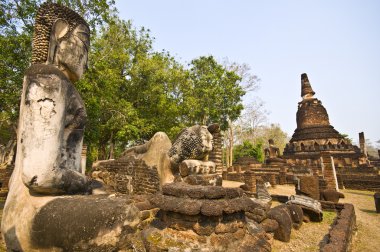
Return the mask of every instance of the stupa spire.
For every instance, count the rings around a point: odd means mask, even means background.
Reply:
[[[309,81],[308,77],[306,73],[302,73],[304,74],[301,74],[301,98],[302,96],[304,100],[305,99],[312,98],[315,93],[312,88]]]

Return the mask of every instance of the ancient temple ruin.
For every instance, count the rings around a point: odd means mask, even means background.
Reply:
[[[314,97],[315,93],[312,88],[306,73],[301,75],[301,93],[302,101],[298,103],[298,110],[296,115],[297,127],[291,139],[284,149],[283,157],[289,165],[306,165],[316,167],[320,167],[323,161],[321,160],[322,152],[329,153],[334,159],[334,163],[336,167],[357,167],[361,164],[360,159],[362,155],[360,149],[356,146],[351,144],[350,140],[343,137],[330,123],[327,111],[320,100]]]

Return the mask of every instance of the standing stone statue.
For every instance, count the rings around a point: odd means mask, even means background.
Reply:
[[[1,229],[8,251],[91,251],[95,248],[101,251],[108,250],[119,251],[122,247],[127,248],[132,246],[128,239],[132,239],[130,235],[136,231],[141,215],[135,204],[128,198],[88,195],[84,196],[75,194],[86,194],[91,192],[88,179],[80,173],[81,151],[86,114],[83,101],[73,85],[83,74],[87,66],[90,34],[89,26],[78,14],[66,7],[49,1],[41,5],[36,17],[33,42],[32,65],[25,73],[21,100],[15,168],[9,183],[9,192],[2,215]]]
[[[87,191],[88,183],[85,177],[80,172],[80,165],[84,126],[86,119],[86,114],[83,101],[73,85],[83,74],[87,66],[90,34],[88,24],[78,14],[67,8],[52,4],[44,4],[38,11],[35,23],[35,31],[33,41],[32,65],[25,73],[20,110],[20,117],[18,133],[18,151],[15,176],[12,180],[17,179],[16,174],[20,173],[23,183],[32,191],[45,194],[70,194]]]

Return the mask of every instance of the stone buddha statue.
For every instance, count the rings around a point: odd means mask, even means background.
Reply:
[[[284,163],[284,161],[281,157],[280,159],[280,152],[279,148],[275,146],[273,138],[268,140],[269,146],[264,150],[265,156],[265,163],[267,164],[271,164]]]
[[[53,4],[45,3],[38,11],[35,23],[35,31],[33,39],[32,66],[27,70],[24,78],[18,134],[19,141],[16,168],[23,182],[31,191],[46,194],[66,194],[83,193],[88,190],[88,182],[85,176],[80,173],[80,165],[83,136],[86,114],[83,101],[73,85],[83,74],[87,66],[90,34],[88,24],[76,13],[65,7]]]

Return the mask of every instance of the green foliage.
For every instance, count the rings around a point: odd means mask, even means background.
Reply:
[[[340,137],[341,137],[347,141],[349,142],[347,143],[352,143],[353,142],[352,138],[350,138],[348,134],[342,133],[338,135],[340,135]]]
[[[230,119],[232,121],[236,120],[239,116],[243,108],[241,101],[241,97],[246,93],[239,84],[243,78],[237,74],[237,72],[227,69],[216,61],[212,56],[203,56],[196,59],[192,60],[190,66],[190,80],[189,85],[184,91],[184,103],[185,107],[188,112],[188,121],[192,124],[198,123],[201,124],[207,124],[213,122],[218,122],[224,131],[227,127],[227,120]]]
[[[262,162],[264,162],[264,156],[263,147],[261,142],[259,142],[255,145],[249,141],[243,141],[243,144],[235,146],[233,152],[234,150],[234,161],[235,161],[242,157],[254,157],[257,161]]]
[[[88,156],[90,161],[115,157],[128,146],[140,141],[150,139],[157,131],[165,131],[172,139],[185,127],[197,124],[220,123],[225,130],[228,120],[234,121],[238,118],[243,108],[241,98],[245,93],[241,83],[251,83],[252,79],[247,82],[246,71],[236,63],[230,68],[221,65],[211,56],[195,58],[187,68],[180,64],[167,51],[155,52],[152,48],[153,39],[145,28],[135,29],[130,21],[121,21],[117,16],[113,0],[74,0],[53,0],[75,10],[86,19],[92,28],[91,45],[89,53],[89,69],[80,81],[75,84],[85,103],[88,119],[85,134],[85,143],[88,147]],[[17,126],[19,100],[21,95],[23,74],[30,63],[34,16],[42,0],[14,1],[3,1],[0,6],[0,47],[2,54],[0,60],[0,134],[1,142],[14,138]]]

